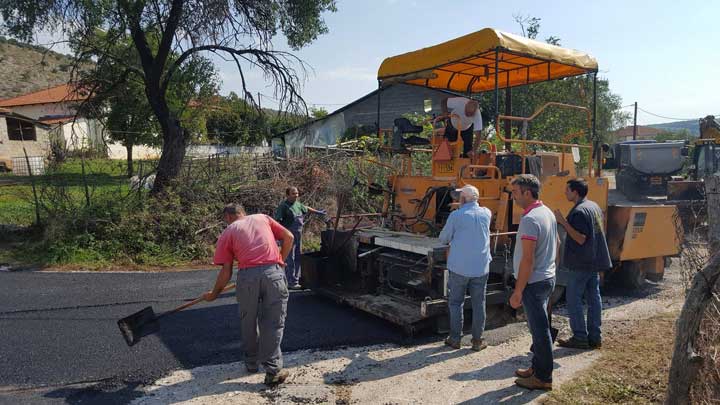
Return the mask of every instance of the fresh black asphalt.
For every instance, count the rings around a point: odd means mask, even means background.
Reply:
[[[203,303],[161,320],[157,333],[143,337],[135,346],[128,347],[119,332],[116,321],[149,305],[160,314],[212,288],[217,271],[193,271],[160,273],[76,273],[0,272],[0,403],[124,403],[140,394],[135,388],[172,370],[241,360],[237,310],[234,293],[227,293],[213,303]],[[341,306],[309,292],[293,292],[290,297],[285,333],[282,346],[284,351],[403,341],[402,331],[388,323],[356,310]]]
[[[173,370],[240,361],[237,309],[233,293],[226,293],[213,303],[203,303],[162,320],[156,333],[144,337],[134,346],[128,348],[118,329],[117,320],[150,305],[159,314],[194,298],[212,287],[217,271],[202,271],[154,273],[86,273],[0,272],[0,404],[124,404],[141,395],[140,387]],[[413,344],[429,340],[439,340],[440,336],[428,336],[408,341],[397,326],[305,291],[291,293],[282,350],[324,349],[392,342]],[[660,292],[660,285],[652,283],[639,290],[607,287],[603,295],[634,299],[646,297]],[[499,344],[527,331],[522,322],[485,332],[489,344]]]

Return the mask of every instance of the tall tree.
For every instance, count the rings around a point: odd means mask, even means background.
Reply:
[[[163,140],[160,134],[160,128],[146,97],[143,80],[135,71],[127,70],[125,64],[109,58],[101,58],[93,52],[106,41],[104,32],[96,31],[94,40],[87,38],[87,43],[93,42],[93,47],[75,49],[75,54],[88,61],[85,68],[76,71],[77,89],[91,89],[92,95],[79,105],[78,112],[83,115],[101,120],[105,125],[109,139],[121,143],[127,150],[127,176],[133,176],[133,148],[137,145],[162,146]],[[203,112],[207,100],[217,92],[217,77],[214,66],[208,59],[196,55],[189,59],[174,75],[168,87],[167,98],[168,105],[180,118],[181,126],[191,133],[198,133],[204,130]],[[112,54],[122,55],[124,61],[132,61],[139,66],[140,62],[139,55],[130,40],[112,44]],[[153,50],[157,49],[157,45],[149,38]],[[90,63],[97,58],[99,63]],[[174,53],[170,58],[178,58]]]
[[[259,68],[275,88],[275,94],[283,108],[293,110],[302,109],[307,114],[307,109],[299,91],[300,78],[304,71],[304,64],[291,53],[274,50],[271,41],[280,31],[284,34],[291,49],[296,50],[316,39],[318,35],[328,32],[321,14],[325,11],[335,11],[335,0],[137,0],[97,1],[75,0],[3,0],[0,4],[1,28],[11,36],[30,41],[34,32],[48,31],[63,35],[80,49],[92,49],[99,63],[102,59],[112,59],[143,79],[144,91],[162,132],[163,146],[153,192],[158,193],[178,174],[190,136],[181,123],[180,116],[168,102],[168,89],[173,77],[187,61],[199,53],[208,52],[222,55],[235,62],[240,75],[245,97],[255,106],[256,101],[246,87],[245,75],[247,66]],[[139,57],[139,66],[114,53],[112,44],[131,39]],[[97,44],[95,32],[100,29],[106,32],[104,43]],[[158,44],[156,50],[151,46],[153,42]]]

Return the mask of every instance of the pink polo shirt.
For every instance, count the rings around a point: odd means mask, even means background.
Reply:
[[[217,242],[214,258],[214,264],[220,265],[237,260],[239,269],[271,264],[284,264],[276,241],[281,239],[285,232],[285,228],[269,216],[262,214],[255,214],[242,217],[229,225],[221,235]]]

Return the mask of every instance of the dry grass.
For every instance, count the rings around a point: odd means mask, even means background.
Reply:
[[[698,349],[700,355],[704,359],[703,364],[699,370],[698,377],[691,388],[691,402],[694,404],[720,404],[720,294],[716,291],[712,300],[706,310],[695,345]]]
[[[40,49],[29,46],[11,43],[0,40],[0,75],[3,79],[0,83],[0,99],[9,98],[66,83],[70,80],[70,73],[72,58],[50,51],[43,53]]]
[[[661,403],[665,395],[674,339],[674,327],[677,313],[660,315],[643,321],[607,322],[605,328],[610,330],[603,343],[602,356],[586,371],[553,391],[543,403],[549,404],[625,404],[629,403],[640,404]]]

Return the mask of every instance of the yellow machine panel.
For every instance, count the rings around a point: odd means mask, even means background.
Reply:
[[[540,198],[546,206],[554,210],[559,209],[566,216],[572,208],[574,204],[565,198],[565,192],[567,181],[575,177],[561,176],[544,177],[540,194]],[[608,195],[609,183],[607,178],[599,177],[587,179],[589,188],[587,197],[598,204],[606,216],[608,208]],[[519,224],[522,211],[519,206],[513,205],[513,224]]]
[[[619,260],[623,261],[675,255],[679,254],[682,237],[682,230],[676,206],[646,206],[611,206],[608,211],[608,221],[607,232],[609,249],[613,260]]]

